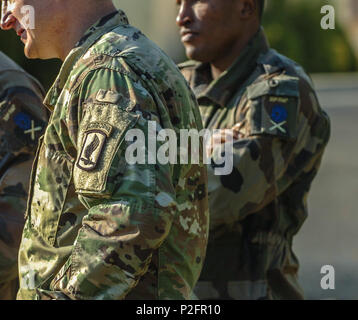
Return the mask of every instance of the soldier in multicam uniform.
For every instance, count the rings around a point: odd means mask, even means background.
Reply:
[[[38,139],[46,127],[46,114],[44,106],[42,105],[43,91],[40,84],[0,51],[0,300],[5,300],[15,299],[18,287],[18,253],[24,222],[28,185],[34,153]]]
[[[177,19],[187,55],[192,60],[180,65],[181,69],[197,97],[205,128],[222,130],[221,134],[215,136],[208,148],[214,161],[219,154],[220,144],[234,137],[234,168],[231,174],[226,176],[215,176],[211,166],[208,170],[209,187],[210,232],[206,263],[195,291],[201,299],[300,299],[304,297],[297,280],[298,261],[292,249],[293,238],[307,217],[307,197],[312,181],[316,175],[330,134],[330,123],[326,114],[320,107],[311,81],[299,65],[269,47],[260,20],[264,4],[263,0],[209,0],[205,1],[177,0],[179,11]]]
[[[15,4],[2,27],[6,29],[14,28],[25,43],[25,52],[28,57],[59,57],[64,61],[60,74],[45,99],[46,106],[52,110],[52,116],[38,151],[31,180],[27,217],[19,254],[20,282],[19,299],[189,299],[199,276],[205,256],[209,227],[206,167],[201,159],[200,164],[129,164],[125,157],[127,147],[126,134],[131,129],[137,129],[149,139],[148,122],[155,121],[157,128],[184,129],[202,129],[200,114],[195,98],[177,67],[165,54],[139,31],[130,25],[124,12],[115,10],[111,1],[83,0],[54,2],[50,0],[31,0],[36,13],[36,30],[21,28],[20,1],[15,0]],[[157,148],[164,143],[157,141]]]

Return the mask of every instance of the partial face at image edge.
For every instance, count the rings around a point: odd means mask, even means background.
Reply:
[[[54,51],[58,32],[61,32],[61,14],[58,9],[59,7],[55,5],[53,1],[49,0],[4,0],[0,3],[2,4],[1,17],[1,28],[4,30],[9,30],[13,29],[25,45],[24,50],[26,57],[31,58],[39,58],[44,59],[55,58],[57,57]]]

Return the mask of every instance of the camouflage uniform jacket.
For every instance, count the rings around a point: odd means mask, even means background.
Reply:
[[[202,161],[195,165],[150,164],[147,160],[144,164],[130,164],[125,156],[130,143],[125,137],[131,128],[142,132],[147,140],[151,134],[148,123],[153,120],[158,129],[202,129],[199,110],[194,96],[174,62],[138,30],[129,25],[124,13],[119,11],[102,18],[88,30],[65,60],[58,77],[45,99],[45,103],[53,112],[37,154],[31,180],[28,211],[19,255],[20,275],[20,289],[17,299],[188,299],[201,271],[207,244],[209,221],[206,168]],[[164,147],[163,142],[157,141],[157,147]]]
[[[292,238],[299,230],[307,216],[307,198],[310,187],[320,165],[321,159],[330,134],[330,123],[326,114],[320,107],[310,79],[296,63],[269,48],[262,28],[252,39],[233,65],[217,79],[213,82],[209,65],[190,61],[181,65],[181,69],[197,97],[205,128],[216,129],[227,129],[237,126],[241,137],[234,143],[233,154],[234,167],[231,174],[224,176],[215,176],[210,165],[208,172],[209,186],[210,234],[206,261],[202,272],[200,285],[206,293],[202,295],[198,293],[199,297],[231,297],[239,299],[280,298],[302,298],[301,291],[296,283],[298,261],[292,250]],[[214,147],[213,155],[214,161],[218,154]]]
[[[18,251],[24,222],[28,185],[32,163],[38,139],[46,125],[46,112],[42,103],[43,91],[39,83],[0,51],[0,299],[15,299],[18,286],[18,272],[17,263]]]

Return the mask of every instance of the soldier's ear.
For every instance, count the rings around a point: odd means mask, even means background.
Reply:
[[[245,20],[250,19],[255,16],[257,15],[258,6],[257,4],[257,0],[239,0],[240,6],[240,18]]]

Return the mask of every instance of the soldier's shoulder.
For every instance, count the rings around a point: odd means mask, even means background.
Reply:
[[[139,30],[129,25],[122,25],[105,34],[95,43],[89,48],[77,62],[71,73],[72,80],[83,79],[86,74],[93,70],[103,69],[115,71],[122,75],[127,76],[136,81],[140,78],[153,78],[174,77],[180,74],[172,60],[154,43],[150,40]]]
[[[274,96],[282,96],[300,98],[302,94],[307,95],[314,92],[314,85],[310,77],[300,65],[291,59],[279,53],[275,49],[270,49],[264,54],[260,55],[257,62],[260,72],[254,72],[255,77],[246,88],[246,91],[249,99],[255,99],[261,96],[267,95]]]
[[[311,79],[302,66],[293,60],[271,48],[267,53],[259,57],[258,62],[262,65],[264,70],[266,74],[278,74],[277,78],[284,80],[296,78],[299,82],[304,83],[313,90],[314,85]]]
[[[15,71],[23,71],[23,69],[7,56],[2,52],[0,50],[0,72],[5,71],[10,71],[8,70]]]
[[[127,53],[137,50],[142,50],[149,47],[153,45],[151,42],[150,44],[147,37],[138,29],[130,25],[119,25],[114,29],[102,35],[99,40],[94,43],[91,47],[92,52],[100,54],[107,54],[112,56],[119,53],[124,51]]]
[[[191,60],[189,60],[178,64],[178,67],[185,79],[189,82],[194,71],[199,65],[201,63]]]
[[[26,78],[26,75],[24,70],[12,60],[10,58],[0,51],[0,90],[3,90],[2,91],[11,86],[17,86],[17,84],[23,82],[24,78]]]
[[[44,95],[44,90],[42,86],[39,81],[29,74],[17,64],[3,53],[0,50],[0,91],[3,92],[11,88],[13,92],[19,91],[23,92],[24,91],[30,92],[31,91],[36,95],[42,100]]]
[[[306,117],[310,119],[316,118],[315,125],[319,125],[317,119],[320,119],[321,127],[324,134],[329,130],[329,124],[326,115],[321,108],[315,92],[314,86],[310,77],[298,63],[278,53],[274,50],[270,49],[267,53],[261,56],[258,61],[261,66],[262,72],[246,87],[247,98],[252,101],[259,101],[258,98],[264,97],[259,104],[252,105],[259,110],[264,108],[269,116],[266,128],[268,133],[292,138],[295,136],[294,132],[297,132],[295,128],[298,114],[301,113]],[[291,125],[278,131],[274,131],[272,126],[269,125],[276,119],[283,119],[288,124],[291,120]]]

